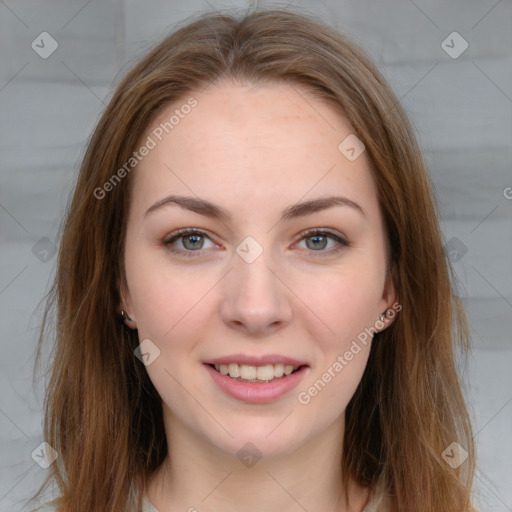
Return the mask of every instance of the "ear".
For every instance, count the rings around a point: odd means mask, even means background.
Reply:
[[[137,329],[136,321],[131,304],[130,296],[127,285],[123,279],[122,279],[118,286],[119,291],[120,299],[118,306],[118,312],[124,322],[129,328],[133,329]],[[124,311],[124,316],[121,316],[121,311]]]
[[[381,309],[378,313],[378,319],[385,325],[378,331],[381,332],[389,327],[395,320],[398,314],[402,309],[396,289],[397,277],[397,270],[394,266],[387,274],[386,280],[381,300],[379,303]],[[385,318],[381,321],[380,318],[385,313]]]

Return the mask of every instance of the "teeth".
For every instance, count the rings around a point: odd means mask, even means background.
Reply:
[[[255,366],[241,365],[240,368],[240,376],[242,379],[251,380],[256,379],[257,373],[257,369]]]
[[[278,364],[274,365],[274,376],[277,378],[282,377],[284,373],[284,365],[282,364]]]
[[[272,365],[263,365],[265,366],[254,367],[256,370],[256,378],[259,380],[269,380],[273,379],[275,375],[274,366]]]
[[[231,376],[237,378],[235,377],[240,377],[240,370],[238,365],[236,364],[230,364],[228,365],[229,375]]]
[[[228,375],[239,380],[250,380],[269,381],[275,378],[280,378],[286,375],[290,375],[296,368],[291,365],[285,365],[281,364],[256,366],[246,365],[233,363],[228,364],[215,365],[215,369],[224,375]]]

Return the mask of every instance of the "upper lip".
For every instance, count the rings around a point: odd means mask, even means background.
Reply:
[[[245,354],[233,354],[231,355],[210,359],[203,362],[206,364],[220,365],[221,364],[240,364],[252,366],[274,365],[276,364],[291,365],[295,367],[299,367],[308,364],[293,358],[292,358],[281,355],[273,354],[258,356],[252,356]]]

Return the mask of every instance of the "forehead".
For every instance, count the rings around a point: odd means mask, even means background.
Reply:
[[[281,211],[281,207],[305,199],[320,197],[338,192],[358,202],[365,202],[369,209],[376,207],[376,192],[367,159],[364,152],[354,161],[349,161],[337,146],[353,132],[353,128],[340,113],[299,86],[283,84],[259,85],[242,85],[226,82],[193,92],[162,110],[152,122],[142,140],[152,139],[155,145],[142,160],[134,172],[133,207],[137,209],[148,208],[154,202],[169,194],[195,195],[225,204],[227,210],[237,210],[243,215],[275,206]]]

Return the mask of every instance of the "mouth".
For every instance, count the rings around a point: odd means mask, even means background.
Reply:
[[[273,364],[259,365],[259,366],[234,363],[228,364],[206,364],[211,368],[217,372],[234,380],[239,382],[256,383],[268,383],[277,381],[297,372],[309,365],[297,365]]]
[[[247,403],[262,404],[275,401],[286,395],[300,383],[311,370],[308,364],[286,364],[282,363],[254,365],[225,362],[225,363],[215,362],[203,363],[204,367],[210,375],[217,388],[230,397]],[[287,362],[300,363],[297,361],[288,361]]]

